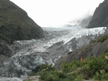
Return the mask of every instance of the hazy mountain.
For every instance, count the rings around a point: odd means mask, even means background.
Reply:
[[[80,21],[79,25],[83,27],[87,27],[89,23],[91,20],[92,16],[88,16],[84,18]]]
[[[87,25],[88,28],[93,27],[101,27],[105,26],[108,27],[108,0],[104,0],[103,3],[102,3],[97,7],[91,20],[88,26]]]

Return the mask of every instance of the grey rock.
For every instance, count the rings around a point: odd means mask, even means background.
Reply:
[[[108,39],[106,40],[102,43],[101,42],[91,43],[87,45],[73,51],[68,55],[56,61],[55,66],[56,68],[60,69],[61,67],[62,62],[71,62],[73,60],[80,60],[81,57],[85,58],[86,59],[87,59],[91,56],[97,57],[103,53],[104,53],[104,51],[108,48],[108,44],[106,43],[108,43]]]
[[[0,76],[3,77],[16,77],[14,76],[21,77],[23,75],[29,74],[30,72],[38,66],[42,64],[45,64],[46,63],[44,59],[40,56],[35,54],[31,54],[33,55],[28,55],[13,57],[11,57],[8,61],[4,62],[4,66],[3,64],[2,67],[0,69]]]
[[[10,45],[3,41],[0,41],[0,62],[2,62],[6,60],[12,56],[13,54],[14,56],[14,51]]]

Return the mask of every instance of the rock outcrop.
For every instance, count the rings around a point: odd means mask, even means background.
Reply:
[[[88,26],[87,25],[88,28],[99,27],[108,27],[108,0],[104,0],[104,2],[99,5],[96,9],[92,18]]]

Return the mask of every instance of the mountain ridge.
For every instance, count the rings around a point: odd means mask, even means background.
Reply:
[[[7,38],[12,42],[16,40],[24,40],[31,39],[40,38],[44,37],[44,33],[41,27],[39,26],[29,17],[28,16],[26,12],[20,8],[15,4],[12,2],[8,0],[1,0],[0,3],[0,34],[1,34],[5,37]]]

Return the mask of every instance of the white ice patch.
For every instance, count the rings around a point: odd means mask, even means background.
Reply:
[[[97,35],[97,36],[104,33],[106,29],[106,27],[101,27],[97,28],[93,28],[87,29],[88,28],[80,29],[76,34],[75,32],[73,36],[67,36],[67,39],[66,37],[64,41],[66,42],[64,43],[66,43],[70,41],[71,39],[75,38],[79,38],[83,36]]]

